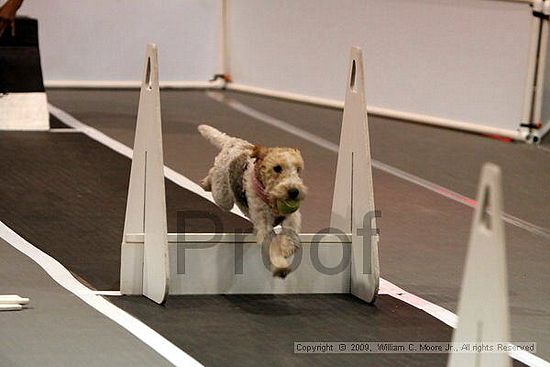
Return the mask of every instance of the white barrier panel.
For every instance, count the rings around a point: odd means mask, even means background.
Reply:
[[[377,244],[378,235],[370,233],[375,226],[371,163],[365,102],[362,53],[360,49],[352,48],[346,91],[346,104],[342,127],[331,222],[336,233],[328,234],[300,234],[303,249],[293,256],[293,272],[284,279],[274,278],[270,270],[267,251],[256,243],[254,235],[223,233],[215,234],[167,233],[164,179],[162,171],[162,143],[156,57],[156,50],[149,46],[144,81],[141,94],[122,248],[121,271],[121,294],[143,294],[159,303],[164,301],[168,285],[172,294],[269,293],[351,293],[368,302],[374,301],[378,290],[379,272]]]
[[[507,277],[505,249],[504,227],[502,217],[502,196],[500,168],[493,164],[485,164],[482,170],[477,199],[478,205],[474,213],[458,310],[458,325],[453,334],[453,343],[482,343],[486,342],[499,343],[509,343],[509,315]],[[451,353],[448,367],[499,367],[510,366],[510,361],[508,353]]]
[[[39,20],[41,53],[44,77],[47,86],[114,87],[139,86],[139,75],[141,68],[142,46],[153,38],[161,49],[163,81],[186,81],[206,83],[216,70],[217,36],[217,9],[219,0],[162,0],[162,4],[149,0],[105,0],[83,1],[49,0],[45,1],[24,1],[18,14],[34,16]]]
[[[305,293],[349,293],[350,285],[350,242],[348,236],[301,234],[302,249],[294,255],[295,269],[286,279],[274,277],[270,268],[267,247],[256,244],[254,234],[179,233],[169,233],[169,246],[171,275],[170,294],[258,294]],[[137,258],[143,251],[143,234],[131,234],[126,237],[127,251],[135,251]]]
[[[276,1],[230,0],[228,6],[230,73],[235,83],[247,87],[253,92],[280,92],[281,96],[307,97],[311,100],[342,101],[340,87],[345,80],[339,72],[346,62],[345,51],[352,45],[360,45],[368,55],[366,73],[368,89],[369,108],[373,113],[486,133],[497,133],[518,138],[517,130],[523,121],[524,97],[532,92],[532,83],[526,91],[526,79],[532,67],[529,63],[532,23],[538,23],[528,2],[464,0],[400,0],[392,1],[370,0],[321,1],[313,0],[282,0]]]

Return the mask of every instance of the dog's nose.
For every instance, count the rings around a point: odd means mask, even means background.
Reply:
[[[299,190],[295,188],[293,188],[288,190],[288,197],[291,199],[296,199],[299,195]]]

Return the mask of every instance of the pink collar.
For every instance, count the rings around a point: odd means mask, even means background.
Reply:
[[[255,165],[253,165],[252,170],[252,177],[253,183],[252,181],[254,191],[267,205],[271,207],[271,201],[269,197],[265,191],[265,187],[264,186],[257,177],[257,174]]]

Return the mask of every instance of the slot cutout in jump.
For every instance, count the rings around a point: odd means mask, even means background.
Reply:
[[[351,72],[350,83],[350,87],[353,92],[356,92],[356,86],[355,88],[356,82],[356,61],[354,60],[352,60]]]
[[[484,225],[487,230],[492,230],[492,226],[491,222],[492,222],[490,210],[490,194],[491,194],[489,185],[484,190],[484,196],[483,201],[479,204],[482,205],[480,209],[480,222]]]
[[[151,77],[151,60],[149,56],[147,59],[145,82],[145,83],[147,87],[147,90],[152,90]]]

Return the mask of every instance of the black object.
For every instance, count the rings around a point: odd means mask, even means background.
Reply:
[[[541,127],[541,125],[536,123],[521,123],[520,125],[521,127],[525,127],[531,129],[540,129]]]
[[[546,20],[550,19],[549,15],[546,14],[542,12],[538,11],[533,11],[532,13],[534,17],[540,18],[541,19]]]
[[[36,19],[21,17],[16,19],[15,24],[15,36],[12,35],[11,27],[8,27],[0,37],[0,93],[18,93],[41,92],[45,91],[43,82],[38,41],[38,23]]]

